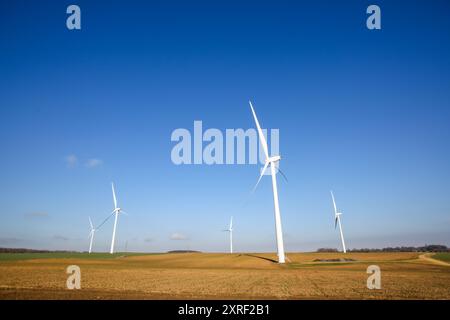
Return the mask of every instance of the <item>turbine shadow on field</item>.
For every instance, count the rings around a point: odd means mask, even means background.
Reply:
[[[277,260],[261,256],[250,254],[242,254],[238,256],[247,256],[256,258],[268,261],[273,263],[277,263]]]

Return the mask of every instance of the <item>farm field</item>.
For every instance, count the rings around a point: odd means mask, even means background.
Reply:
[[[450,299],[450,266],[435,259],[433,255],[416,253],[306,253],[288,253],[289,263],[281,265],[274,262],[276,254],[247,254],[195,253],[110,255],[109,254],[89,254],[34,254],[14,257],[15,254],[0,254],[0,299]],[[78,265],[81,270],[81,290],[66,290],[66,268],[70,265]],[[381,290],[369,290],[366,286],[367,277],[366,268],[373,263],[381,268]],[[339,262],[343,257],[352,261]]]

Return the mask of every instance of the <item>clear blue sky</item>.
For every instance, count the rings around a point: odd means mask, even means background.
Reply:
[[[281,210],[287,251],[313,250],[319,247],[339,247],[329,192],[332,188],[343,215],[343,225],[349,248],[442,243],[450,246],[450,2],[437,1],[246,1],[155,1],[16,1],[0,3],[0,204],[0,246],[84,250],[88,248],[89,214],[98,225],[113,209],[110,182],[115,181],[120,205],[130,214],[119,219],[117,248],[139,251],[161,251],[187,248],[208,251],[228,250],[226,227],[232,214],[235,219],[235,250],[240,251],[275,251],[274,218],[270,178],[265,177],[254,195],[248,195],[259,175],[259,165],[175,166],[170,160],[172,130],[180,127],[192,130],[193,120],[202,120],[205,128],[254,128],[247,100],[252,99],[264,128],[280,128],[281,165],[290,182],[279,180]],[[82,7],[82,31],[69,31],[66,27],[66,7],[73,3]],[[382,13],[382,30],[370,32],[366,27],[366,7],[378,3]],[[111,220],[99,230],[94,250],[108,250],[112,230]],[[69,155],[77,157],[70,167],[66,161]],[[172,240],[174,233],[186,240]]]

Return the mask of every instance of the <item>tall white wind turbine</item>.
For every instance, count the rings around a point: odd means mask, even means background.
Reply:
[[[268,166],[270,166],[272,181],[274,203],[275,215],[275,224],[277,245],[278,257],[278,263],[285,263],[285,256],[283,240],[281,218],[280,214],[278,194],[276,176],[276,169],[277,162],[279,162],[281,158],[279,155],[270,157],[268,151],[268,147],[267,142],[261,128],[255,112],[253,107],[251,101],[249,101],[252,113],[254,118],[258,133],[260,142],[263,149],[266,157],[265,164],[262,170],[259,178],[253,190],[255,190],[258,185]]]
[[[341,224],[340,217],[342,214],[343,213],[338,212],[335,200],[334,195],[332,191],[330,191],[333,203],[335,215],[335,228],[336,230],[336,226],[339,225],[341,241],[342,242],[343,252],[346,253],[346,248],[343,233]]]
[[[233,217],[231,217],[229,228],[222,231],[224,231],[229,232],[230,238],[230,253],[233,253]]]
[[[95,233],[98,229],[94,228],[91,218],[89,216],[89,221],[91,230],[89,235],[90,239],[89,254],[92,252],[92,248],[94,239]]]
[[[112,183],[112,189],[114,205],[114,209],[111,214],[115,214],[114,228],[113,231],[111,246],[110,253],[113,254],[114,252],[114,248],[116,231],[119,213],[125,213],[117,204],[117,200],[114,187],[114,183]]]

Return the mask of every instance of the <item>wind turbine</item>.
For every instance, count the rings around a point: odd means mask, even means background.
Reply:
[[[233,232],[233,217],[231,217],[229,228],[222,231],[229,232],[230,236],[230,253],[233,253],[233,236],[232,238]]]
[[[93,224],[90,217],[89,216],[89,221],[91,230],[89,235],[90,239],[89,254],[92,252],[93,240],[94,240],[95,232],[99,229],[94,228]]]
[[[341,239],[342,242],[343,252],[346,253],[346,248],[343,233],[341,224],[340,217],[342,214],[343,213],[338,212],[336,205],[334,196],[332,191],[330,191],[333,203],[335,215],[335,230],[338,223],[339,226]]]
[[[114,183],[112,183],[112,190],[114,205],[114,209],[111,214],[115,214],[114,228],[113,231],[111,246],[110,253],[113,254],[114,252],[114,248],[116,231],[117,225],[118,217],[120,213],[125,213],[117,204],[117,200],[114,187]]]
[[[259,178],[253,190],[255,190],[258,185],[268,166],[270,166],[272,181],[274,203],[275,217],[275,224],[277,245],[278,257],[278,263],[285,263],[285,256],[283,240],[281,218],[280,214],[278,194],[276,176],[277,162],[279,162],[281,158],[279,155],[270,157],[268,152],[268,148],[266,140],[261,128],[255,112],[250,100],[249,102],[251,109],[256,125],[260,141],[266,157],[265,164],[262,170]]]

